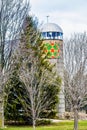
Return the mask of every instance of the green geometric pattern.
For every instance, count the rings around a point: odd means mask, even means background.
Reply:
[[[55,59],[60,58],[60,44],[55,42],[49,42],[51,43],[46,42],[45,44],[44,42],[45,48],[45,53],[46,53],[48,58],[54,58]]]

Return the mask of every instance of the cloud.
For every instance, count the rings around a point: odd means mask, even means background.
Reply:
[[[69,12],[54,12],[52,13],[51,14],[51,18],[50,16],[49,21],[53,22],[56,21],[56,23],[62,27],[64,33],[64,37],[67,37],[71,35],[71,33],[78,32],[82,32],[87,31],[87,23],[86,25],[87,21],[87,17],[86,19],[85,15],[81,15],[77,12],[78,13],[72,12],[73,13]]]
[[[65,10],[66,11],[75,10],[83,8],[84,10],[84,5],[86,9],[87,1],[87,0],[60,0],[62,1],[56,0],[51,1],[43,0],[45,1],[37,0],[32,0],[30,1],[32,9],[39,11],[40,10],[42,12],[51,11],[56,10],[60,11],[61,9],[61,11]]]
[[[80,32],[87,31],[87,13],[86,15],[87,9],[87,0],[60,0],[62,1],[56,0],[51,1],[43,0],[45,1],[37,0],[32,0],[30,1],[31,3],[31,14],[35,14],[39,19],[40,22],[44,21],[42,22],[46,23],[47,21],[46,17],[47,15],[51,16],[49,18],[49,22],[53,22],[56,23],[61,26],[64,32],[64,36],[68,37],[71,33],[76,32]]]

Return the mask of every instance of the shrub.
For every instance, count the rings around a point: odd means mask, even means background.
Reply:
[[[50,125],[51,124],[51,120],[43,119],[38,119],[36,122],[36,126],[45,125]]]
[[[48,118],[48,119],[52,118],[52,119],[56,117],[57,111],[55,110],[46,110],[42,112],[41,111],[40,118]]]

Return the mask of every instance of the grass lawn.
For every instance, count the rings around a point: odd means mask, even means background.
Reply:
[[[57,123],[56,123],[52,125],[48,126],[41,126],[36,128],[36,130],[73,130],[73,121],[69,121],[63,122],[65,121]],[[28,126],[22,126],[21,127],[13,126],[15,127],[11,126],[13,127],[9,126],[7,128],[1,129],[0,130],[32,130],[32,128]],[[79,121],[79,130],[87,130],[87,121]]]

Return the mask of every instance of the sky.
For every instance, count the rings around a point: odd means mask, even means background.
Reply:
[[[49,16],[48,21],[48,22],[52,23],[56,23],[57,24],[62,28],[64,35],[65,38],[67,38],[71,36],[74,32],[76,33],[85,32],[83,31],[87,32],[87,0],[30,0],[30,14],[37,17],[39,21],[39,23],[43,24],[47,23],[47,16]]]

